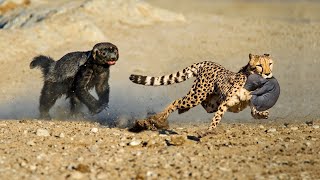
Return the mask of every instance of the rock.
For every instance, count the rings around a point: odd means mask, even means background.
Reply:
[[[259,125],[259,127],[260,129],[264,129],[264,126],[263,125]]]
[[[50,136],[50,134],[48,130],[44,129],[40,129],[42,128],[38,129],[37,128],[36,135],[39,136],[44,136],[45,137]]]
[[[59,138],[64,138],[65,136],[65,134],[63,132],[59,134]]]
[[[290,129],[294,131],[299,129],[297,128],[299,127],[291,127]]]
[[[308,142],[303,143],[308,147],[312,146],[311,145],[311,144],[312,143]]]
[[[83,174],[80,172],[76,172],[78,171],[74,172],[68,176],[68,179],[83,179]]]
[[[90,131],[94,133],[97,133],[98,132],[98,128],[92,128]]]
[[[275,128],[271,128],[266,131],[269,133],[273,133],[277,131]]]
[[[312,126],[314,129],[318,129],[319,127],[319,125],[314,125]]]
[[[35,171],[37,168],[37,166],[35,165],[30,165],[29,168],[31,171]]]
[[[108,179],[109,175],[108,177],[108,174],[101,172],[97,174],[96,178],[99,179]]]
[[[77,164],[79,165],[74,168],[77,172],[78,171],[84,173],[90,172],[90,167],[88,165],[82,164]]]
[[[305,123],[309,126],[311,126],[315,123],[312,121],[307,121]]]
[[[171,136],[170,137],[170,138],[166,140],[167,144],[167,145],[171,145],[178,146],[182,145],[186,142],[186,138],[184,136],[178,135],[173,135]]]
[[[142,141],[140,140],[134,140],[130,142],[129,145],[132,146],[136,146],[140,145]]]
[[[31,140],[26,143],[26,144],[30,146],[33,146],[37,144],[32,140]]]
[[[97,152],[99,148],[99,146],[95,144],[96,145],[92,145],[88,147],[89,151],[93,153]]]
[[[150,178],[156,178],[157,176],[157,174],[155,172],[151,171],[147,171],[146,176]]]

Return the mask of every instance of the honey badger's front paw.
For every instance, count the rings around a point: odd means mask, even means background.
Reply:
[[[97,103],[95,104],[90,106],[89,109],[92,115],[98,114],[99,113],[105,109],[105,107]]]

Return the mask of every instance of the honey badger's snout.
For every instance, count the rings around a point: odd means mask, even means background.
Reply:
[[[115,61],[116,61],[118,57],[116,52],[112,52],[114,53],[109,53],[108,55],[108,59]]]

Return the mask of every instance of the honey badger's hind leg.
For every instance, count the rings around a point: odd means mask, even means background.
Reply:
[[[208,89],[204,87],[203,86],[200,80],[196,79],[194,84],[188,94],[182,98],[175,101],[165,108],[165,110],[155,115],[148,117],[147,119],[141,120],[136,121],[136,122],[133,128],[131,128],[131,131],[154,130],[159,129],[164,129],[169,127],[167,119],[170,114],[176,110],[183,111],[185,111],[194,107],[201,103],[204,99],[206,99],[208,93]]]
[[[80,111],[80,110],[82,106],[82,104],[78,97],[75,96],[75,94],[73,94],[69,96],[70,104],[70,110],[71,116],[76,117],[80,116],[78,115],[83,116],[83,115]]]
[[[63,89],[57,88],[58,87],[56,82],[51,82],[45,81],[41,92],[40,99],[39,112],[40,110],[40,119],[51,119],[50,114],[49,116],[49,111],[56,101],[63,93]]]

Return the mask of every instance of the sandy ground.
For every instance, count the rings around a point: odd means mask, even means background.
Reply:
[[[320,63],[320,3],[313,1],[273,1],[269,2],[261,1],[175,0],[151,0],[147,1],[123,0],[114,1],[84,0],[73,1],[61,0],[54,1],[36,0],[26,1],[14,0],[14,4],[0,5],[0,58],[0,179],[108,179],[112,177],[120,179],[154,179],[171,177],[173,179],[212,179],[318,179],[320,139],[319,131],[320,119],[319,73]],[[159,75],[175,72],[195,62],[209,60],[217,62],[232,70],[236,71],[248,62],[248,53],[260,54],[269,53],[275,59],[274,74],[281,86],[281,95],[277,103],[271,110],[270,120],[252,120],[249,110],[235,114],[227,112],[215,133],[201,139],[195,138],[196,132],[205,129],[213,115],[207,114],[201,107],[197,107],[182,115],[174,113],[169,119],[171,127],[168,131],[133,133],[113,127],[126,127],[132,123],[134,119],[146,117],[148,112],[158,112],[175,99],[184,95],[190,87],[192,80],[180,84],[157,88],[138,86],[130,82],[128,78],[131,73]],[[109,41],[117,45],[120,51],[120,61],[111,70],[111,98],[108,110],[94,116],[87,114],[83,118],[75,119],[68,118],[68,103],[62,97],[50,112],[54,120],[50,121],[35,120],[38,116],[38,101],[42,83],[40,70],[29,70],[29,63],[34,56],[41,54],[49,55],[56,59],[71,51],[90,50],[94,44],[103,41]],[[88,112],[84,106],[83,113]]]
[[[172,125],[169,131],[144,132],[136,134],[122,129],[102,127],[98,124],[78,121],[71,122],[61,121],[49,121],[20,120],[18,121],[3,121],[0,125],[1,140],[0,153],[0,159],[1,167],[0,172],[2,179],[108,179],[112,178],[119,179],[246,179],[319,179],[320,153],[319,154],[320,138],[319,121],[312,124],[298,123],[286,124],[260,122],[262,123],[224,123],[217,128],[214,134],[201,139],[196,139],[196,131],[204,129],[207,125],[199,124]]]

